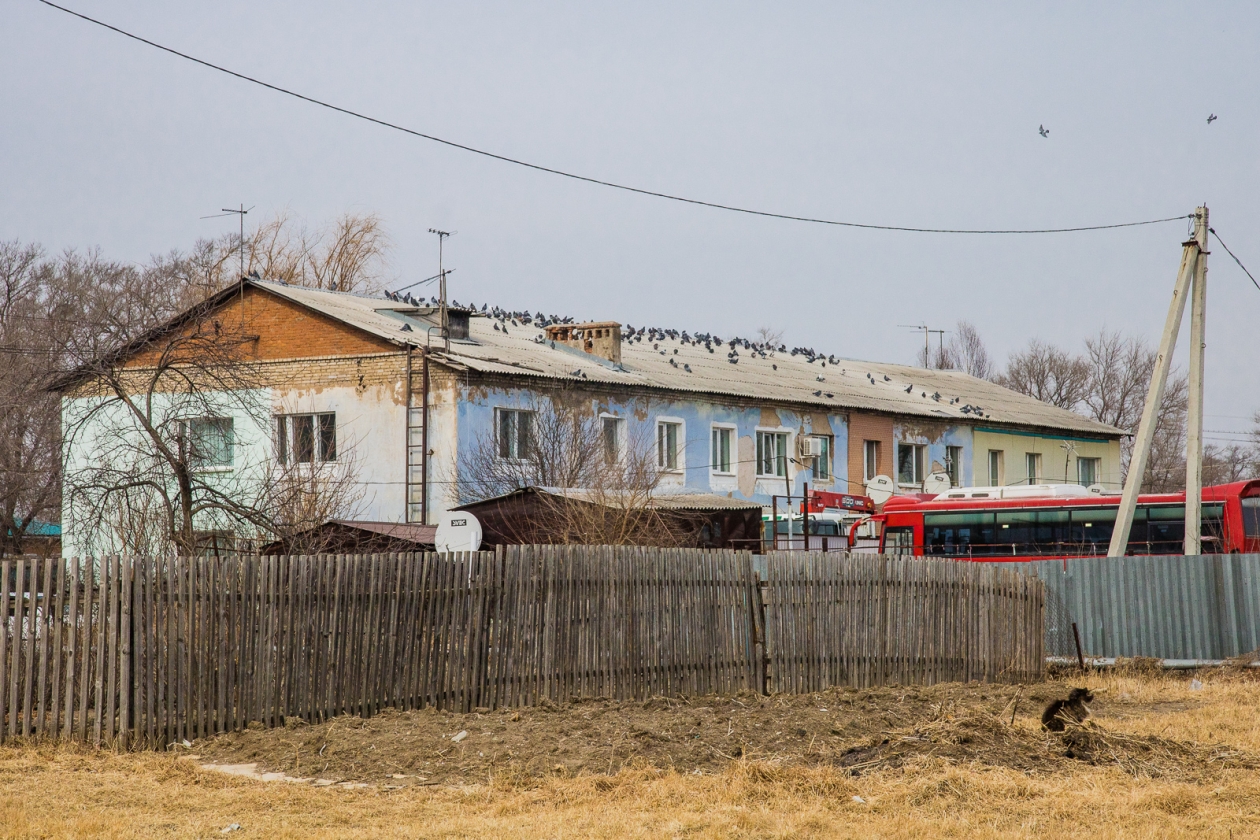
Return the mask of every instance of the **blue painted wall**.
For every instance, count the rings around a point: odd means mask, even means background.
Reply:
[[[789,467],[793,494],[800,495],[806,482],[813,487],[840,492],[860,492],[860,488],[848,488],[848,429],[844,414],[822,411],[800,412],[779,408],[759,408],[727,404],[705,399],[618,398],[569,392],[563,397],[568,404],[588,408],[594,415],[607,414],[623,419],[629,440],[641,440],[655,448],[657,422],[664,420],[682,423],[680,471],[663,475],[662,487],[716,493],[770,504],[772,494],[783,495],[788,492],[787,483],[782,477],[758,478],[755,473],[756,431],[780,430],[789,433],[789,455],[795,457],[798,434],[831,436],[831,481],[819,483],[811,470],[792,463]],[[533,409],[550,399],[546,394],[523,388],[505,388],[461,385],[457,405],[458,463],[462,465],[468,451],[477,440],[493,434],[495,408]],[[734,475],[715,474],[710,468],[710,439],[714,423],[735,427],[735,443],[731,457]]]

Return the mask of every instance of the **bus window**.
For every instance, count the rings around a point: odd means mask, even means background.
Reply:
[[[1243,515],[1244,531],[1248,538],[1260,538],[1260,497],[1249,497],[1241,500]]]
[[[1175,505],[1173,506],[1158,506],[1148,508],[1148,526],[1147,543],[1150,554],[1182,554],[1184,550],[1185,532],[1185,505]]]
[[[941,513],[924,515],[924,533],[925,553],[940,556],[966,556],[979,555],[986,556],[994,553],[994,515],[990,513]]]
[[[1012,555],[1026,555],[1039,553],[1034,543],[1036,523],[1036,512],[1029,510],[1017,511],[1001,511],[996,514],[996,531],[997,541],[1005,555],[1008,546]]]
[[[1221,553],[1224,549],[1224,527],[1223,523],[1224,509],[1223,503],[1216,504],[1206,504],[1202,506],[1201,517],[1201,551],[1205,554]]]
[[[884,547],[884,553],[903,556],[914,554],[914,531],[912,526],[885,528]]]
[[[1038,554],[1059,555],[1065,553],[1065,547],[1070,541],[1070,533],[1069,512],[1065,510],[1039,510],[1036,515],[1037,522],[1034,534],[1034,541]]]
[[[1070,522],[1071,542],[1075,550],[1087,554],[1107,554],[1117,514],[1115,507],[1107,509],[1076,509],[1071,511]]]

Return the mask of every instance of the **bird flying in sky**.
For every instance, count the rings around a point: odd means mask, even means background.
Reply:
[[[1049,130],[1044,127],[1044,125],[1039,125],[1039,134],[1044,138],[1048,138]]]
[[[1219,117],[1213,113],[1207,118],[1207,122],[1209,125]]]

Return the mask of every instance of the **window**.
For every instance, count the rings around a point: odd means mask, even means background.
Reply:
[[[1041,468],[1041,455],[1038,453],[1026,453],[1026,466],[1027,484],[1034,485],[1039,483],[1042,475]]]
[[[298,463],[331,462],[337,459],[336,415],[331,413],[280,415],[276,417],[276,458],[281,464]]]
[[[658,468],[670,471],[679,471],[679,441],[681,424],[676,422],[658,422],[657,433]]]
[[[1247,537],[1254,538],[1260,538],[1260,497],[1250,497],[1241,500],[1243,514],[1244,526],[1244,531]]]
[[[963,452],[963,448],[959,446],[948,446],[946,449],[946,471],[951,483],[952,488],[961,486]]]
[[[233,464],[234,427],[232,418],[197,418],[180,422],[182,445],[187,447],[185,454],[188,463],[196,469],[207,470],[230,468]]]
[[[989,450],[988,455],[989,486],[999,487],[1004,485],[1003,466],[1003,452],[998,450]]]
[[[759,432],[757,434],[757,472],[759,476],[768,477],[787,477],[787,454],[788,434],[783,432]]]
[[[532,452],[532,428],[534,411],[507,409],[496,409],[496,429],[498,456],[504,460],[523,460],[529,458]]]
[[[869,481],[878,474],[879,464],[880,442],[873,440],[866,440],[864,443],[864,450],[863,454],[864,462],[864,466],[863,475],[864,481]]]
[[[734,430],[730,428],[720,427],[713,427],[711,431],[711,452],[710,467],[713,472],[722,473],[732,473],[731,453]]]
[[[885,530],[884,545],[884,552],[887,554],[905,556],[914,555],[914,528],[909,526],[888,528]]]
[[[917,485],[922,483],[924,476],[924,464],[925,446],[913,444],[898,444],[898,483],[906,485]]]
[[[604,416],[601,420],[602,443],[604,456],[607,463],[615,463],[621,459],[623,443],[623,422],[620,418]]]
[[[1078,483],[1082,485],[1088,486],[1099,482],[1101,458],[1078,458]]]
[[[828,436],[812,436],[816,450],[819,454],[811,457],[809,465],[813,473],[813,477],[816,482],[829,482],[831,478],[832,444],[832,438]]]

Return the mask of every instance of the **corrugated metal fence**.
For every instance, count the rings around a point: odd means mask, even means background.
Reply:
[[[1236,555],[1102,557],[1000,564],[1039,577],[1046,585],[1046,649],[1048,656],[1076,656],[1071,624],[1077,623],[1085,656],[1142,656],[1166,659],[1226,659],[1260,649],[1260,555]]]

